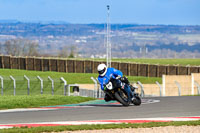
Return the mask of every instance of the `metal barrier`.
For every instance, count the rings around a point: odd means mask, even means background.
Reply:
[[[27,93],[29,96],[30,92],[30,80],[25,74],[24,77],[27,81]]]
[[[64,95],[66,96],[67,81],[62,77],[60,79],[64,84]]]
[[[200,86],[195,80],[194,83],[197,87],[198,92],[198,96],[200,93]]]
[[[51,82],[52,84],[52,95],[54,95],[54,81],[49,75],[48,78]]]
[[[162,96],[162,87],[158,81],[156,81],[156,84],[159,86],[160,90],[160,96]]]
[[[14,77],[12,76],[9,77],[13,80],[14,95],[15,97],[16,94],[16,81]]]
[[[43,94],[43,79],[39,76],[36,77],[40,80],[41,84],[41,94]]]
[[[144,87],[142,83],[139,81],[136,82],[140,85],[141,91],[141,97],[144,97],[145,95],[144,91]]]
[[[97,81],[93,78],[95,77],[91,77],[91,79],[94,83],[94,96],[92,97],[97,98],[98,96],[98,94],[99,90],[98,92]],[[96,92],[96,93],[95,94],[95,92]]]
[[[180,97],[181,95],[181,86],[176,80],[175,83],[178,87],[178,93]]]
[[[3,95],[4,91],[3,93],[4,89],[3,91],[4,86],[3,81],[4,81],[2,76],[0,76],[1,82],[1,95]]]

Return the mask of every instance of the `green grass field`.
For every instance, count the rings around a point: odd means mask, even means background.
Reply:
[[[151,64],[155,64],[168,65],[168,64],[171,65],[181,65],[185,66],[188,65],[195,66],[199,66],[200,64],[200,59],[144,59],[146,58],[142,59],[144,58],[136,59],[120,59],[116,58],[118,59],[112,59],[112,61],[122,62],[126,62],[139,63]],[[93,59],[96,60],[100,60],[98,59]]]
[[[174,126],[180,126],[184,125],[191,126],[198,126],[200,125],[200,121],[184,121],[180,122],[176,121],[178,122],[157,122],[143,123],[125,124],[115,124],[97,125],[83,125],[65,126],[60,126],[42,127],[29,128],[25,127],[21,128],[5,129],[0,130],[1,133],[33,133],[50,132],[54,132],[69,131],[86,130],[91,130],[92,133],[92,130],[111,129],[116,129],[133,128],[146,128],[157,127]]]
[[[30,78],[30,95],[39,95],[41,91],[40,82],[40,81],[35,77],[39,75],[44,81],[44,85],[43,94],[51,94],[51,83],[48,79],[48,75],[49,76],[55,81],[54,84],[54,94],[57,95],[64,95],[64,83],[61,82],[60,77],[62,77],[66,80],[68,84],[75,84],[73,83],[82,84],[93,84],[93,81],[90,79],[92,75],[95,79],[98,75],[99,74],[87,73],[69,73],[51,72],[31,71],[24,70],[6,69],[0,69],[0,77],[1,75],[4,79],[4,95],[13,95],[14,91],[13,86],[13,82],[10,78],[9,76],[12,75],[16,80],[16,95],[27,95],[27,82],[24,78],[23,76],[25,75]],[[134,82],[139,81],[142,83],[154,83],[158,80],[161,84],[161,78],[157,78],[139,77],[135,77],[131,76],[133,77],[128,77],[130,82]]]
[[[0,106],[0,110],[3,109],[23,108],[37,107],[44,106],[57,105],[70,104],[74,104],[83,102],[91,100],[94,100],[94,98],[87,97],[73,96],[62,96],[58,95],[54,96],[50,95],[35,95],[33,96],[0,96],[0,100],[1,102]]]

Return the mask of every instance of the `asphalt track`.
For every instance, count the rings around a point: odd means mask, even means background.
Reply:
[[[9,111],[0,112],[0,124],[23,123],[32,123],[45,122],[68,121],[76,121],[95,120],[118,119],[123,119],[146,118],[169,117],[175,117],[196,116],[200,116],[200,96],[182,96],[180,97],[155,97],[143,98],[143,104],[140,106],[134,106],[124,107],[118,104],[112,103],[105,103],[101,100],[100,103],[86,103],[79,105],[73,105],[72,107],[63,105],[64,106],[56,106],[56,109],[38,110],[29,111],[25,110],[17,111],[13,111],[9,112]]]

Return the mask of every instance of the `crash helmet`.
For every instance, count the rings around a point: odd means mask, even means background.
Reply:
[[[106,74],[107,70],[107,66],[104,64],[99,64],[97,68],[98,72],[100,76],[104,76]]]

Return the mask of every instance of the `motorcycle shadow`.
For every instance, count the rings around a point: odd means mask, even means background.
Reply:
[[[85,105],[80,105],[82,106],[86,106],[99,107],[126,107],[133,106],[135,105],[124,106],[121,104],[89,104]]]

